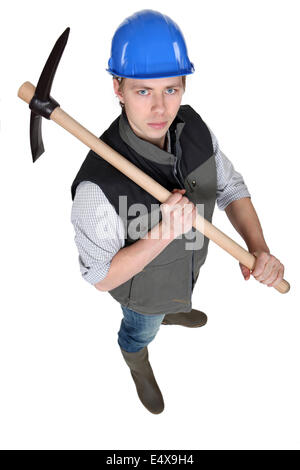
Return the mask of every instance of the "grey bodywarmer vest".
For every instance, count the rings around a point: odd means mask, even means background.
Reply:
[[[190,105],[182,105],[170,127],[171,154],[153,144],[138,137],[131,128],[124,109],[120,115],[99,138],[106,143],[171,192],[173,188],[186,188],[185,196],[195,204],[203,204],[197,211],[211,222],[216,200],[216,167],[210,131],[198,113]],[[121,285],[109,291],[113,298],[130,309],[145,314],[164,314],[191,311],[192,306],[191,301],[193,289],[198,277],[200,268],[206,260],[209,240],[193,228],[190,231],[174,240],[140,272]],[[99,186],[124,222],[125,232],[125,246],[129,246],[143,236],[163,218],[159,208],[160,202],[95,153],[90,150],[73,182],[71,189],[72,199],[74,199],[77,186],[81,181],[91,181]],[[119,195],[128,203],[124,209],[124,203],[120,204]],[[135,203],[143,206],[132,206]]]

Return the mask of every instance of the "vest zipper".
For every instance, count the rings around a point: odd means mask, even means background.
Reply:
[[[179,187],[181,188],[182,184],[177,176],[176,159],[174,165],[173,169],[173,173],[177,182],[179,183]]]
[[[179,176],[181,179],[182,190],[183,189],[185,189],[184,183],[184,179],[181,172],[180,165],[180,160],[182,155],[182,151],[178,140],[177,139],[177,133],[175,129],[176,142],[175,140],[176,158],[175,165],[174,165],[176,173],[178,171]],[[177,164],[177,168],[176,166]]]
[[[179,167],[179,162],[177,157],[174,163],[173,169],[173,173],[177,182],[178,182],[180,190],[181,189],[185,189],[183,178]],[[178,173],[180,178],[178,178],[177,173]],[[178,169],[177,166],[177,161],[178,163]],[[181,177],[181,181],[180,179]]]
[[[173,172],[176,179],[181,186],[182,189],[185,189],[183,176],[182,175],[180,168],[180,163],[179,156],[181,157],[182,152],[180,147],[179,144],[176,139],[175,147],[176,149],[176,156],[173,169],[174,170]],[[194,273],[193,275],[194,267],[194,251],[193,249],[192,256],[192,266],[191,281],[192,279],[191,288],[191,295],[192,295],[194,284]],[[181,177],[181,182],[177,176],[177,170],[178,168],[178,172],[180,179]],[[176,135],[176,129],[175,131],[175,137]]]
[[[178,163],[178,172],[180,176],[183,183],[183,187],[184,185],[184,181],[180,168],[180,160]]]
[[[194,271],[194,249],[192,252],[192,291],[193,293],[194,281],[195,283],[194,278],[194,273],[193,275]]]
[[[179,160],[178,156],[179,154],[180,149],[178,148],[177,137],[177,133],[175,128],[174,132],[174,136],[173,134],[172,136],[170,132],[171,146],[171,151],[175,157],[175,159],[173,169],[173,174],[180,189],[184,189],[183,179],[178,164],[178,171],[177,168],[177,163]],[[179,177],[178,179],[177,172],[179,173]],[[179,181],[181,177],[182,181]]]

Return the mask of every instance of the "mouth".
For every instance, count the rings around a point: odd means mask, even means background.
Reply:
[[[153,128],[160,129],[166,126],[168,121],[164,121],[166,122],[153,123],[149,123],[147,124]]]

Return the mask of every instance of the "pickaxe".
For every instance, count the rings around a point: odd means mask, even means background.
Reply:
[[[41,130],[42,117],[52,120],[72,134],[96,153],[153,196],[162,203],[167,200],[171,193],[117,152],[85,128],[74,119],[61,109],[60,105],[50,96],[51,89],[56,70],[68,39],[70,28],[67,28],[56,42],[43,69],[36,88],[29,82],[25,82],[18,91],[18,96],[28,104],[31,110],[30,129],[30,138],[33,161],[34,163],[44,151]],[[254,269],[256,257],[243,248],[197,213],[197,217],[193,226],[211,240],[230,254],[241,263],[250,269]],[[281,293],[289,292],[290,287],[289,283],[284,279],[274,288]]]

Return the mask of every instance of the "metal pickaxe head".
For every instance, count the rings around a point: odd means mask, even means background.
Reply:
[[[31,110],[30,125],[30,140],[33,163],[44,153],[44,148],[41,129],[42,123],[42,117],[49,119],[51,114],[55,108],[59,106],[59,103],[50,96],[50,92],[55,74],[69,36],[70,28],[68,27],[58,39],[55,44],[49,56],[41,74],[34,95],[29,104]]]

